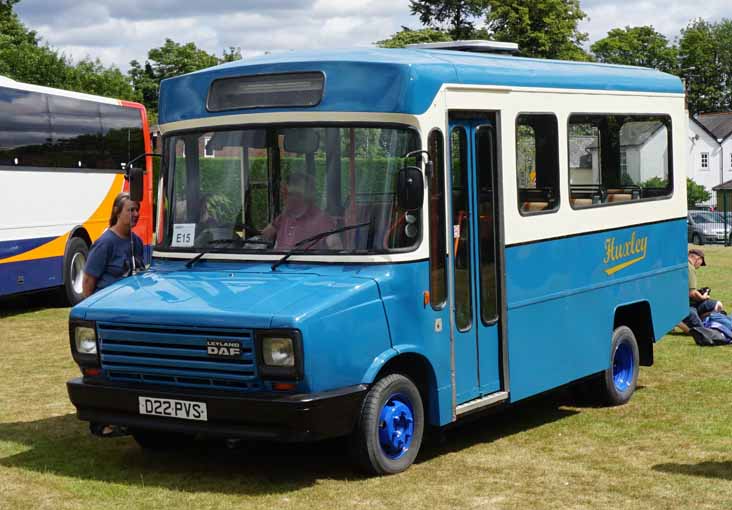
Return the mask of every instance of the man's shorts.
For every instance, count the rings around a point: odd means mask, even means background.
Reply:
[[[718,301],[711,299],[707,299],[693,305],[697,310],[698,314],[701,316],[714,311],[717,305]]]

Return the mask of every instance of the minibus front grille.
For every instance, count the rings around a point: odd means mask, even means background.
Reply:
[[[106,377],[114,381],[172,385],[189,387],[255,391],[263,388],[257,376],[252,330],[239,329],[152,326],[112,323],[97,323],[101,364]],[[240,354],[232,356],[213,356],[208,352],[209,341],[239,346]]]

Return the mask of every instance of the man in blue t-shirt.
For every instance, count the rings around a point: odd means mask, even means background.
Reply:
[[[128,193],[120,193],[114,201],[108,229],[97,240],[93,245],[90,252],[84,269],[83,288],[83,293],[85,297],[131,274],[132,264],[132,252],[130,236],[132,236],[134,246],[135,268],[143,268],[143,241],[132,230],[139,218],[139,203],[131,200]]]

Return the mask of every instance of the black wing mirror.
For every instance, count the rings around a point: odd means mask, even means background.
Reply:
[[[149,156],[160,157],[160,154],[154,153],[144,153],[137,156],[123,165],[123,169],[125,170],[125,179],[129,181],[130,199],[136,202],[142,202],[144,195],[144,176],[145,170],[142,168],[135,168],[133,164],[145,157]]]
[[[424,181],[422,172],[417,166],[409,166],[405,165],[399,172],[397,179],[397,201],[400,208],[406,211],[414,211],[421,208],[424,198]],[[421,154],[425,154],[429,158],[427,151],[419,150],[408,152],[404,157],[406,159]],[[432,172],[432,162],[428,159],[425,166],[425,171],[429,178]]]
[[[399,207],[406,211],[418,210],[422,205],[424,192],[423,191],[424,184],[421,169],[411,166],[406,166],[399,171],[397,185],[397,198]]]

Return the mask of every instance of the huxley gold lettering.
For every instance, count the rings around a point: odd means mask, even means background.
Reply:
[[[604,248],[604,257],[603,262],[606,264],[615,263],[615,265],[604,270],[605,273],[609,276],[644,259],[647,252],[648,236],[638,237],[635,231],[631,233],[630,239],[624,242],[617,242],[616,238],[606,238]]]

